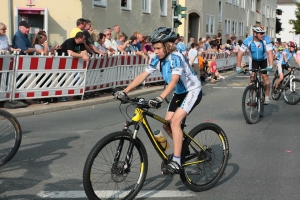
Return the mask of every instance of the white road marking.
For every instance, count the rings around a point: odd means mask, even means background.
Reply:
[[[231,87],[234,89],[245,89],[247,87]]]
[[[197,197],[196,193],[194,193],[190,191],[167,190],[161,191],[163,190],[141,190],[137,196],[137,198],[181,198],[179,199],[186,197]],[[87,198],[85,192],[83,191],[41,191],[36,195],[42,198],[47,198],[56,199],[63,198],[72,199]],[[97,194],[105,194],[105,196],[111,196],[117,192],[115,191],[108,190],[106,191],[96,191]],[[118,190],[118,195],[123,192],[119,191]]]
[[[215,88],[222,89],[226,89],[228,87],[212,87]]]
[[[245,76],[247,75],[243,76],[236,76],[236,78],[249,78],[249,76]]]

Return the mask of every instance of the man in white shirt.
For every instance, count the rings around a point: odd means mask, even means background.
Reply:
[[[200,70],[198,64],[198,52],[199,44],[195,43],[192,43],[191,46],[191,48],[188,53],[189,63],[193,70],[197,75],[197,76],[200,81]]]
[[[108,51],[109,55],[110,55],[114,54],[118,52],[118,45],[116,41],[115,40],[111,38],[111,31],[109,29],[105,29],[104,31],[105,37],[106,35],[105,43],[104,43]]]

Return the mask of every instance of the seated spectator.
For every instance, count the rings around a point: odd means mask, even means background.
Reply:
[[[47,40],[47,35],[45,31],[40,31],[34,36],[33,40],[32,45],[36,50],[37,53],[40,54],[48,55],[49,53],[49,51],[52,54],[56,53],[54,51],[61,48],[59,45],[49,48]]]
[[[30,30],[30,26],[27,21],[21,21],[19,24],[19,29],[15,34],[12,41],[12,45],[14,49],[21,49],[20,54],[20,55],[24,55],[28,53],[28,54],[32,54],[37,51],[34,49],[36,48],[32,48],[31,44],[28,38],[29,30]]]
[[[128,45],[130,44],[130,40],[125,41],[126,37],[126,35],[124,33],[120,32],[117,34],[117,38],[116,43],[118,44],[118,48],[119,52],[123,52],[122,53],[127,55],[127,52],[125,50],[127,46]]]
[[[97,41],[94,41],[94,44],[97,49],[102,52],[101,55],[106,56],[107,56],[108,52],[107,54],[107,50],[104,43],[106,38],[104,34],[103,33],[99,33],[98,38],[97,36]]]
[[[108,51],[108,54],[111,55],[116,54],[118,51],[118,45],[115,40],[111,38],[111,31],[109,29],[105,29],[104,31],[105,37],[106,35],[105,43],[104,43]]]
[[[15,52],[13,51],[18,51],[22,50],[20,49],[21,48],[15,49],[9,45],[8,39],[6,35],[6,32],[7,28],[5,24],[0,22],[0,51],[4,54],[8,51]]]
[[[131,43],[130,41],[129,47],[128,45],[126,49],[125,48],[126,52],[128,52],[133,53],[133,51],[136,55],[141,56],[144,58],[146,58],[146,54],[145,56],[144,52],[138,50],[137,45],[136,47],[137,41],[137,37],[133,36],[131,36],[130,39]]]
[[[216,56],[213,56],[212,58],[212,62],[210,64],[211,80],[210,78],[211,83],[214,83],[214,80],[218,78],[225,79],[225,77],[221,76],[218,71],[217,69]]]

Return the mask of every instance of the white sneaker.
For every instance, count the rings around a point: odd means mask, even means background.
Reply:
[[[220,75],[219,78],[221,79],[225,79],[225,77]]]
[[[269,97],[265,97],[265,99],[264,104],[267,105],[270,103],[270,98]]]

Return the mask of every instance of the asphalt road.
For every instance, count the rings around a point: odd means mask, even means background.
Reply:
[[[160,158],[155,152],[144,132],[140,131],[139,136],[145,144],[149,158],[149,168],[147,178],[141,194],[137,199],[229,199],[300,199],[300,158],[299,135],[300,125],[299,104],[292,106],[285,104],[282,98],[277,101],[271,101],[270,105],[265,107],[265,115],[258,124],[250,125],[245,122],[242,112],[242,93],[248,81],[248,76],[232,73],[223,80],[214,84],[203,84],[203,98],[200,104],[189,116],[187,122],[187,130],[191,129],[197,124],[208,121],[216,123],[223,128],[228,137],[230,149],[230,158],[223,177],[211,190],[198,193],[190,192],[182,183],[179,177],[167,178],[160,174]],[[112,102],[104,104],[76,109],[19,118],[23,131],[23,138],[21,148],[15,157],[6,165],[0,168],[0,199],[86,199],[82,183],[82,173],[85,160],[92,147],[105,135],[122,129],[125,120],[119,110],[119,102]],[[164,116],[167,104],[158,110],[153,110],[156,114]],[[156,97],[159,92],[143,96],[147,99]],[[162,126],[155,122],[151,122],[151,126],[160,128]],[[132,108],[127,110],[131,116]],[[274,78],[271,73],[270,78]]]

